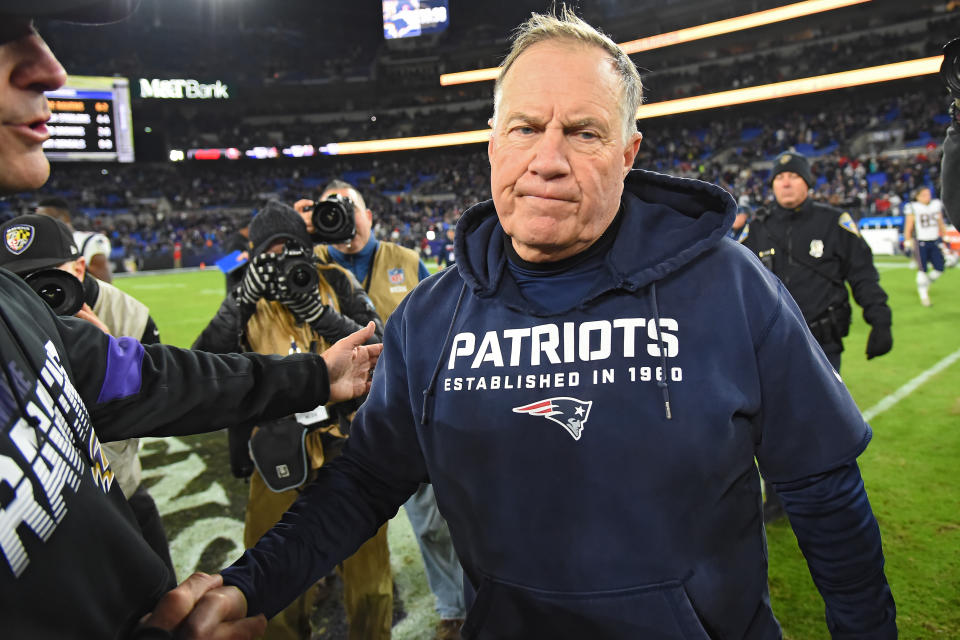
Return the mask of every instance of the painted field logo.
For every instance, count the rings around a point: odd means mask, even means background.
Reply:
[[[34,227],[30,225],[23,224],[12,226],[5,231],[5,244],[8,250],[15,255],[20,255],[30,246],[35,236]]]
[[[584,401],[571,397],[554,397],[519,407],[515,407],[512,411],[516,413],[525,413],[546,418],[564,427],[575,440],[579,440],[582,433],[583,425],[587,422],[593,401]]]
[[[389,281],[393,284],[399,284],[403,283],[405,278],[403,268],[396,268],[388,270]]]

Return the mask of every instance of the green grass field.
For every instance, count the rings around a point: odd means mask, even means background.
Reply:
[[[890,354],[868,362],[864,355],[868,329],[857,309],[841,367],[844,379],[874,430],[874,440],[860,459],[866,486],[883,533],[888,575],[897,603],[901,639],[960,638],[960,491],[956,471],[960,447],[960,269],[949,270],[931,289],[932,308],[921,307],[916,293],[914,275],[904,259],[878,258],[882,284],[888,293],[893,311],[894,349]],[[150,440],[142,452],[152,492],[160,505],[181,579],[195,568],[213,572],[236,557],[236,522],[242,520],[246,486],[229,475],[224,435],[213,434],[169,441]],[[215,271],[121,277],[115,283],[150,306],[164,342],[187,347],[212,316],[224,295],[223,275]],[[822,605],[788,523],[779,520],[768,531],[772,604],[788,640],[813,640],[827,637]],[[391,522],[390,537],[399,596],[407,615],[394,629],[394,638],[429,638],[435,618],[416,547],[403,514]],[[190,482],[174,482],[175,470],[186,470]],[[196,527],[199,521],[211,523],[209,528]]]

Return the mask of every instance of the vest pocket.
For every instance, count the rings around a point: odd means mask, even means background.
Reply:
[[[711,640],[688,598],[681,581],[672,581],[618,590],[586,592],[559,592],[527,588],[484,576],[462,631],[462,637],[468,640],[549,639],[657,640]]]

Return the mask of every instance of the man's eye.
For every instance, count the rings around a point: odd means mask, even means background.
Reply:
[[[513,128],[511,132],[517,133],[523,135],[529,135],[535,132],[535,130],[533,127],[525,125],[521,125]]]
[[[575,132],[575,138],[586,141],[591,141],[597,139],[598,135],[592,131],[588,131],[583,130]]]

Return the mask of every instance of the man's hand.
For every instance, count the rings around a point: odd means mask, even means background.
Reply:
[[[153,611],[141,620],[141,627],[155,627],[171,631],[177,630],[177,638],[198,639],[242,639],[259,637],[265,631],[266,619],[263,615],[246,618],[246,601],[242,592],[234,587],[222,585],[222,576],[194,573],[177,587],[163,596]]]
[[[871,359],[875,357],[884,355],[892,349],[893,341],[890,325],[882,325],[878,324],[873,326],[870,332],[866,348],[867,360]]]
[[[86,302],[85,302],[80,310],[75,315],[76,318],[82,319],[92,324],[106,334],[110,335],[110,331],[89,306]]]
[[[235,293],[236,299],[242,304],[255,305],[260,298],[274,299],[277,275],[277,255],[266,252],[253,257],[242,280]]]
[[[374,334],[375,324],[371,322],[362,329],[342,339],[321,354],[327,366],[330,386],[329,403],[341,402],[367,393],[370,388],[370,374],[378,359],[383,347],[382,344],[364,345]]]

